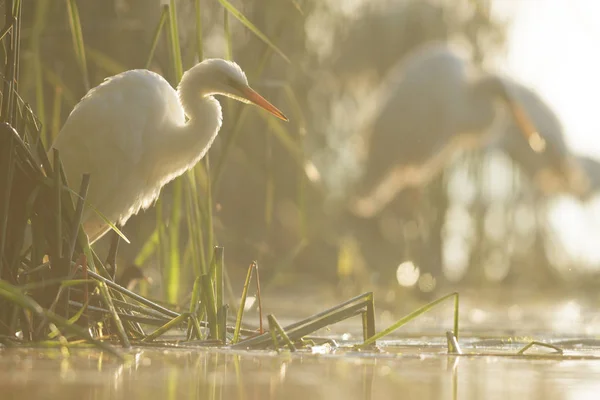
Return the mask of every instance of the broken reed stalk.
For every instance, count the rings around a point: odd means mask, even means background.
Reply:
[[[234,344],[238,343],[240,335],[240,331],[242,323],[249,286],[252,278],[253,272],[256,268],[256,262],[254,261],[248,268],[246,279],[243,288],[240,302],[240,306],[238,310],[233,338],[232,343]]]
[[[271,334],[274,341],[275,348],[279,347],[278,346],[277,333],[281,336],[284,342],[288,347],[291,352],[295,352],[296,348],[285,331],[281,326],[277,320],[274,315],[270,314],[267,317]]]

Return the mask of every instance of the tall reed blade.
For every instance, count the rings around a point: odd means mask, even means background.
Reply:
[[[175,76],[175,82],[179,82],[181,80],[183,73],[183,69],[180,45],[176,6],[176,0],[170,0],[169,7],[169,19],[170,47],[174,70]]]
[[[196,28],[196,51],[199,63],[204,59],[203,48],[202,20],[201,8],[200,4],[200,0],[195,0],[195,6]]]
[[[56,209],[55,216],[55,257],[62,257],[62,245],[63,241],[62,222],[62,203],[61,199],[62,187],[61,165],[59,153],[58,149],[53,149],[54,180],[55,196],[55,205]]]
[[[155,30],[153,37],[152,42],[145,66],[146,70],[150,68],[153,57],[163,28],[166,22],[169,17],[169,5],[163,5],[161,13],[158,24]]]
[[[237,316],[236,321],[233,339],[232,343],[234,344],[238,343],[240,335],[240,331],[242,324],[243,316],[245,309],[246,300],[249,287],[253,272],[256,268],[256,262],[253,262],[249,267],[247,273],[246,279],[244,284]]]
[[[181,178],[175,180],[172,185],[173,193],[173,199],[168,228],[160,227],[158,232],[164,232],[159,237],[163,243],[161,247],[163,249],[162,263],[167,272],[167,280],[166,284],[168,301],[173,303],[177,302],[179,295],[181,268],[179,253],[179,234],[181,219],[181,203],[183,187],[183,181]],[[170,0],[169,5],[169,39],[171,59],[173,65],[174,79],[175,85],[179,82],[183,74],[183,69],[179,37],[176,4],[176,0]],[[160,217],[156,222],[161,225],[165,222]],[[160,200],[158,211],[161,211],[163,204]],[[168,238],[165,236],[168,231]]]
[[[201,280],[199,276],[195,279],[192,291],[192,296],[190,302],[189,311],[190,315],[195,315],[198,310],[200,294],[200,290]],[[192,328],[193,328],[191,319],[188,324],[187,333],[188,340],[191,340]],[[197,337],[198,341],[201,337]]]
[[[12,117],[13,113],[12,111],[15,106],[15,89],[16,75],[17,49],[19,37],[19,29],[18,22],[15,15],[7,11],[9,8],[12,9],[14,4],[12,0],[8,0],[5,5],[5,29],[7,32],[10,28],[10,34],[5,67],[4,71],[2,104],[1,113],[1,121],[14,125]]]
[[[84,86],[87,92],[90,88],[90,83],[85,52],[85,49],[81,24],[77,5],[75,0],[66,0],[69,18],[69,22],[73,43],[75,54],[82,74]]]
[[[223,24],[225,36],[225,49],[226,47],[225,55],[226,60],[233,60],[233,49],[232,40],[229,22],[229,15],[228,11],[224,7],[223,14],[224,12]]]

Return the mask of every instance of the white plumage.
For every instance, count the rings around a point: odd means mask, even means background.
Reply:
[[[59,151],[69,185],[77,188],[84,173],[91,173],[91,179],[87,200],[113,223],[124,224],[131,216],[153,204],[163,186],[194,166],[207,152],[221,127],[222,113],[220,103],[212,96],[220,94],[243,102],[257,104],[282,119],[288,120],[283,114],[249,87],[245,74],[237,64],[219,59],[210,59],[197,64],[184,74],[176,92],[161,75],[145,70],[131,70],[106,79],[102,84],[90,90],[74,108],[51,148]],[[86,208],[83,217],[83,227],[92,243],[108,231],[109,227],[92,209]]]

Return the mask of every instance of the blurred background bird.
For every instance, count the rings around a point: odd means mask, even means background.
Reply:
[[[367,140],[368,160],[361,184],[363,194],[352,207],[355,213],[364,217],[371,217],[382,209],[398,193],[407,186],[423,187],[443,168],[456,151],[482,146],[488,142],[490,129],[496,114],[496,102],[503,101],[514,119],[515,133],[523,136],[526,143],[540,142],[540,136],[535,127],[512,94],[501,76],[482,72],[477,76],[469,62],[447,43],[434,42],[420,47],[407,56],[389,75],[382,84],[381,106],[376,112]],[[534,148],[538,152],[543,152],[544,148]]]

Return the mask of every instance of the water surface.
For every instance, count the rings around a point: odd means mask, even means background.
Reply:
[[[91,350],[71,351],[69,358],[58,350],[32,349],[6,349],[0,352],[0,390],[2,399],[193,399],[354,399],[513,399],[582,400],[596,398],[600,387],[600,359],[513,358],[504,356],[448,356],[441,342],[423,346],[423,340],[414,339],[407,341],[386,342],[385,353],[365,354],[354,351],[331,352],[326,346],[316,348],[314,353],[279,354],[268,351],[235,351],[199,349],[132,349],[133,360],[125,365],[110,357]],[[517,344],[506,345],[495,341],[469,340],[462,350],[494,352],[508,354],[518,348]],[[572,357],[594,354],[579,346],[567,353]],[[550,351],[536,350],[539,354],[551,356]]]

